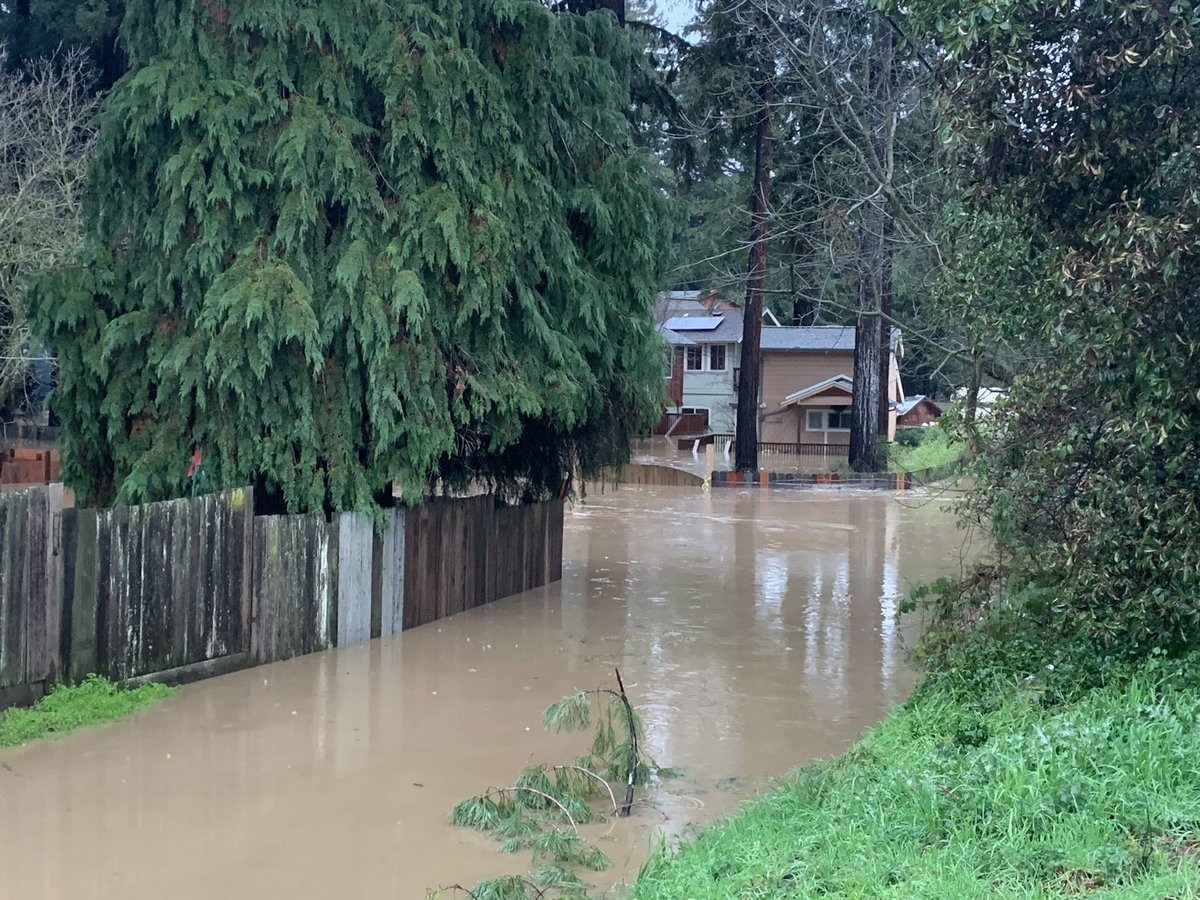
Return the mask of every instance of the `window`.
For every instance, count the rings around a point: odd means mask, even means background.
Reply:
[[[714,344],[709,347],[709,368],[713,371],[725,371],[726,367],[726,345],[722,344]]]
[[[806,414],[806,429],[811,432],[840,431],[850,431],[852,414],[850,407],[840,407],[829,410],[808,410]]]
[[[680,407],[680,414],[691,415],[703,415],[707,416],[709,412],[709,408],[689,407]]]
[[[664,350],[663,354],[664,370],[663,374],[665,379],[670,379],[673,374],[673,361],[674,351],[672,347],[668,346]]]
[[[703,367],[703,348],[699,345],[686,347],[685,358],[685,369],[688,371],[700,371]]]

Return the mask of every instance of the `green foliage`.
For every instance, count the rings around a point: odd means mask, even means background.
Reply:
[[[60,354],[60,386],[53,401],[64,425],[64,474],[91,501],[142,501],[186,494],[188,460],[197,447],[213,488],[254,483],[279,496],[290,510],[368,509],[393,480],[413,499],[433,484],[484,483],[511,500],[557,494],[566,472],[601,467],[627,453],[628,437],[656,411],[662,383],[650,310],[664,244],[662,202],[652,189],[626,113],[637,53],[609,14],[558,15],[532,0],[391,4],[378,0],[158,4],[130,2],[122,31],[132,68],[105,101],[85,223],[89,242],[82,267],[44,280],[36,292],[36,327]]]
[[[1033,684],[1004,672],[981,682],[946,678],[927,683],[902,710],[892,715],[842,758],[793,772],[775,791],[676,850],[662,848],[643,868],[634,896],[648,898],[909,897],[1018,898],[1092,894],[1125,900],[1193,895],[1200,886],[1195,848],[1200,834],[1200,783],[1193,761],[1200,747],[1197,657],[1182,662],[1156,661],[1070,703],[1047,708]]]
[[[897,441],[889,447],[889,470],[897,472],[919,472],[929,469],[940,469],[958,462],[966,450],[966,446],[943,428],[934,425],[925,428],[904,430],[918,432],[917,440],[911,443],[900,440],[901,434],[897,431]]]
[[[628,777],[630,765],[630,745],[633,738],[642,739],[642,728],[639,717],[633,712],[633,735],[630,734],[630,719],[619,693],[609,690],[575,693],[547,707],[543,714],[543,726],[558,733],[584,731],[594,726],[593,740],[588,753],[575,761],[578,767],[598,774],[606,781],[624,783]],[[643,785],[650,777],[670,777],[671,770],[660,769],[653,761],[639,756],[636,782]],[[581,777],[577,771],[571,778]]]
[[[1161,651],[1176,655],[1193,646],[1200,623],[1200,548],[1193,536],[1200,490],[1200,321],[1194,311],[1200,280],[1200,156],[1199,58],[1200,20],[1194,4],[1038,1],[997,8],[942,0],[919,7],[919,20],[944,51],[952,137],[970,187],[973,226],[986,229],[975,245],[1007,233],[965,276],[970,286],[1011,285],[981,309],[976,329],[1010,335],[1037,354],[1011,390],[975,468],[981,486],[970,507],[975,520],[991,527],[1001,563],[993,578],[976,581],[976,605],[1016,610],[1024,621],[1038,620],[1062,641],[1090,643],[1105,654],[1138,658]]]
[[[595,730],[589,751],[570,765],[527,765],[511,788],[494,788],[458,803],[452,812],[451,824],[493,834],[502,840],[501,852],[532,851],[535,866],[549,859],[531,878],[493,879],[471,890],[476,896],[526,897],[525,890],[536,896],[548,896],[552,889],[560,897],[584,896],[584,886],[576,873],[580,869],[599,871],[612,866],[605,852],[584,840],[576,826],[604,819],[598,808],[606,805],[607,812],[616,813],[618,801],[611,784],[619,784],[623,790],[629,773],[631,750],[629,715],[619,692],[604,689],[576,692],[548,706],[543,713],[543,727],[556,733]],[[644,784],[654,777],[677,777],[676,771],[658,768],[654,762],[639,755],[636,784]],[[641,725],[633,715],[633,733],[640,738]]]
[[[114,721],[152,704],[170,695],[174,690],[161,684],[149,683],[130,689],[124,689],[98,675],[89,675],[82,683],[73,686],[59,685],[30,708],[11,708],[0,714],[0,747],[13,746],[48,737],[59,736],[86,726]]]

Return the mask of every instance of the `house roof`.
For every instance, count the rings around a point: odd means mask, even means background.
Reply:
[[[742,307],[735,301],[720,298],[715,291],[670,291],[660,293],[656,299],[655,322],[677,332],[686,333],[697,343],[741,343],[744,317]],[[769,328],[779,327],[778,319],[768,310],[764,309],[763,318],[764,332]],[[719,320],[714,327],[711,320]]]
[[[761,334],[761,346],[763,350],[845,352],[853,352],[855,344],[855,329],[851,326],[783,326],[777,327],[763,328]]]
[[[855,327],[849,325],[839,326],[792,326],[766,327],[762,329],[761,346],[763,350],[790,351],[853,352],[855,345]],[[900,342],[900,330],[893,327],[891,337],[891,349],[896,350]]]
[[[686,335],[681,334],[660,324],[657,329],[669,345],[674,346],[695,346],[696,342]]]
[[[839,390],[851,395],[853,388],[852,379],[847,375],[839,374],[799,390],[785,397],[779,406],[784,407],[796,404],[806,399],[830,390]]]
[[[897,404],[896,411],[898,416],[903,416],[915,407],[922,401],[926,401],[932,405],[938,412],[942,411],[940,405],[930,398],[925,395],[907,396],[901,403]]]

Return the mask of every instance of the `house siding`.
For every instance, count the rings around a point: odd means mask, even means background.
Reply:
[[[726,344],[726,368],[722,371],[700,370],[685,371],[683,378],[683,398],[680,405],[684,407],[705,408],[709,410],[709,429],[716,432],[730,432],[734,430],[736,421],[736,393],[733,386],[733,368],[736,363],[735,354],[739,347],[734,344]],[[709,348],[705,347],[705,360],[707,365]]]
[[[780,404],[792,393],[838,375],[854,376],[853,352],[808,350],[804,351],[763,351],[763,372],[761,394],[764,406],[761,412],[760,440],[767,442],[794,442],[839,445],[849,444],[850,431],[808,431],[803,407],[780,410]],[[892,354],[888,387],[889,401],[894,403],[899,397],[900,381],[896,359]],[[849,404],[850,396],[833,391],[829,395],[830,403],[822,408]],[[887,440],[894,440],[896,423],[894,408],[889,414]]]
[[[725,372],[694,371],[685,374],[682,407],[709,408],[709,428],[717,432],[732,431],[736,417],[734,405],[736,397],[733,391],[733,378],[731,368],[727,367]]]
[[[810,433],[802,427],[801,412],[795,408],[779,409],[785,398],[796,391],[840,374],[853,377],[853,352],[791,351],[763,351],[762,397],[764,405],[760,439],[765,442],[795,442],[799,440],[806,443],[825,443],[825,432]],[[835,443],[841,433],[829,433],[830,443]],[[843,442],[849,442],[847,433]]]

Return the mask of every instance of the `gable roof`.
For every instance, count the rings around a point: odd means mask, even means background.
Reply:
[[[686,335],[681,334],[662,325],[656,327],[669,346],[695,346],[696,342]]]
[[[942,410],[940,405],[935,401],[925,395],[917,395],[907,397],[901,402],[897,404],[896,409],[897,415],[903,416],[923,401],[927,401],[932,406],[940,413]]]
[[[786,351],[854,352],[856,327],[849,325],[835,325],[833,326],[795,326],[763,327],[761,334],[761,348],[765,350]],[[897,350],[901,340],[900,329],[893,327],[891,334],[891,350]]]
[[[853,388],[853,381],[848,375],[840,374],[814,384],[790,394],[779,405],[784,408],[829,390],[839,390],[851,395]]]

